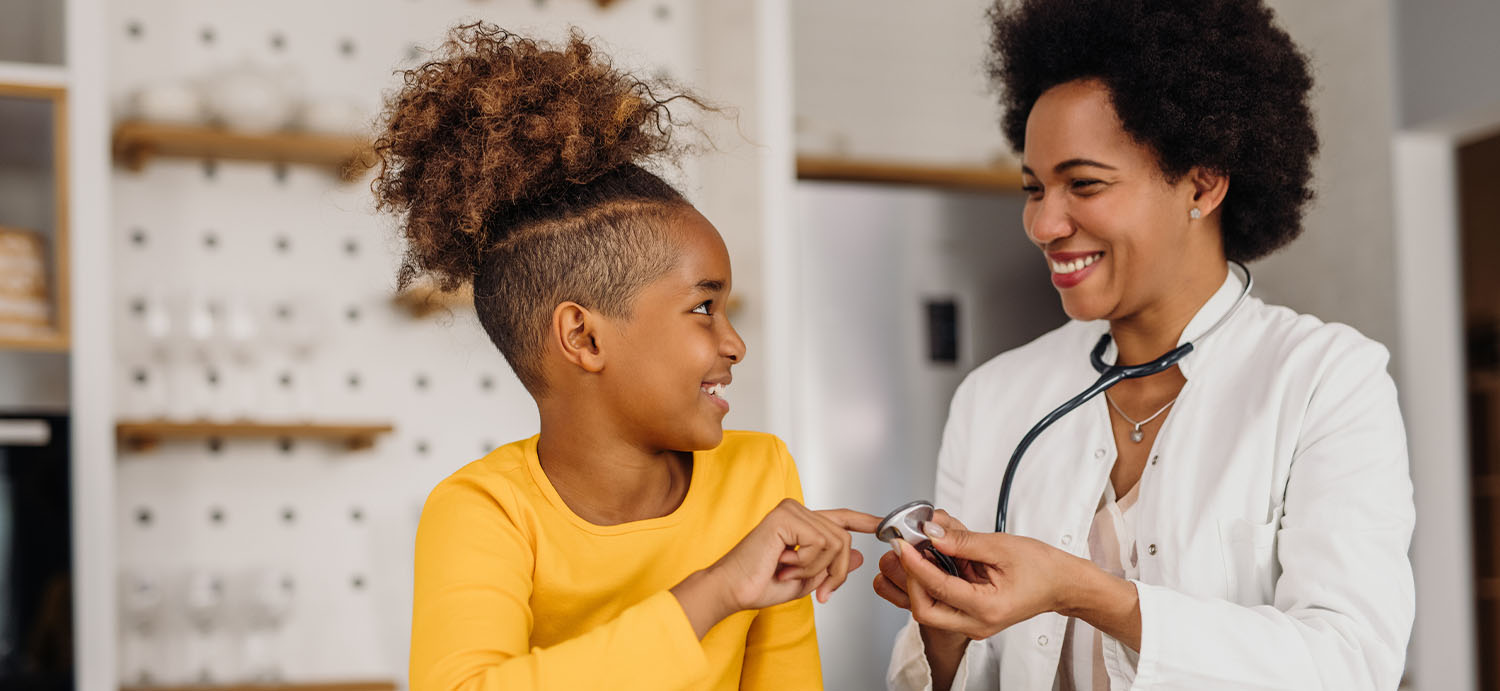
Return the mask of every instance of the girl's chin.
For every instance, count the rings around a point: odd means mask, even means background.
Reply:
[[[723,429],[721,424],[716,423],[711,425],[699,425],[690,430],[684,430],[684,434],[679,438],[679,442],[673,447],[683,451],[704,451],[713,449],[719,446],[723,438]]]

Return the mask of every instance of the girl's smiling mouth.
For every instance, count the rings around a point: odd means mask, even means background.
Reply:
[[[728,384],[728,380],[721,382],[702,382],[700,386],[700,391],[716,405],[720,407],[727,412],[730,406],[728,402],[723,396]]]

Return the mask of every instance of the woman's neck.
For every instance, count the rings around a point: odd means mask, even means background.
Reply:
[[[1110,332],[1118,350],[1117,363],[1129,365],[1141,364],[1160,357],[1177,346],[1185,329],[1194,317],[1222,286],[1228,271],[1227,264],[1209,270],[1201,271],[1186,280],[1159,300],[1127,317],[1111,320]]]
[[[537,451],[543,471],[561,498],[576,515],[595,525],[611,525],[665,516],[679,507],[686,496],[691,477],[693,455],[684,452],[648,449],[631,443],[595,411],[579,410],[571,406],[541,404],[541,429]]]

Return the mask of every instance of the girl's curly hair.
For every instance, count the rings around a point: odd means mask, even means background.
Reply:
[[[1231,186],[1223,205],[1223,235],[1226,257],[1243,263],[1260,258],[1290,243],[1302,230],[1302,214],[1311,198],[1311,161],[1319,146],[1308,99],[1312,83],[1308,62],[1262,0],[998,0],[989,13],[992,24],[990,77],[1002,94],[1004,135],[1018,152],[1024,148],[1026,122],[1037,99],[1053,86],[1084,78],[1099,79],[1106,87],[1126,132],[1154,152],[1165,175],[1174,181],[1198,165],[1230,176]]]
[[[544,330],[555,305],[570,300],[616,317],[628,316],[633,295],[672,266],[676,256],[663,228],[688,202],[673,187],[643,167],[651,158],[674,157],[685,149],[673,141],[671,103],[679,99],[707,107],[690,94],[657,95],[658,87],[617,70],[575,29],[563,46],[554,47],[486,23],[456,26],[432,61],[402,73],[402,88],[386,99],[382,131],[374,145],[380,167],[371,185],[378,209],[398,213],[407,249],[397,276],[399,288],[424,275],[448,291],[472,280],[480,323],[534,395],[544,390],[540,366]]]

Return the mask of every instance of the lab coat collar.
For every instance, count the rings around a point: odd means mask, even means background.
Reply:
[[[1226,278],[1221,286],[1199,310],[1184,329],[1177,346],[1194,340],[1194,351],[1178,363],[1178,367],[1186,378],[1191,378],[1197,362],[1206,347],[1210,346],[1212,341],[1222,336],[1217,332],[1208,341],[1195,341],[1233,307],[1244,286],[1244,282],[1235,270],[1226,264]],[[1118,355],[1116,344],[1112,339],[1103,356],[1105,362],[1115,364]],[[1106,320],[1099,320],[1097,333],[1094,340],[1108,331],[1110,323]]]

